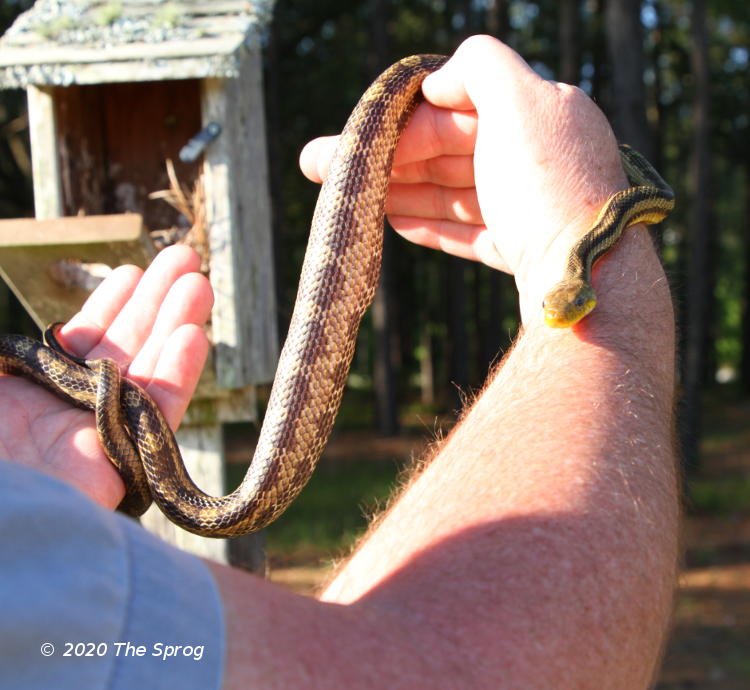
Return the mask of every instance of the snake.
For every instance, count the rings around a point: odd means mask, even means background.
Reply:
[[[597,302],[596,293],[592,285],[591,275],[594,264],[617,243],[625,229],[638,224],[655,224],[663,221],[674,208],[675,200],[674,192],[642,154],[626,144],[618,144],[620,160],[631,187],[613,194],[602,207],[592,228],[582,236],[570,250],[564,276],[545,296],[542,306],[545,323],[554,328],[567,328],[576,324],[593,310]]]
[[[240,485],[225,496],[210,496],[197,487],[184,466],[172,431],[150,396],[135,383],[119,375],[117,364],[110,360],[85,360],[69,354],[57,339],[58,325],[47,329],[43,342],[20,335],[0,335],[0,372],[23,376],[41,385],[70,404],[96,413],[97,431],[107,455],[121,473],[127,490],[120,508],[137,517],[153,501],[170,520],[190,532],[207,537],[235,537],[261,529],[281,514],[307,483],[324,448],[337,415],[352,359],[360,322],[377,289],[381,266],[385,204],[396,143],[422,97],[421,84],[425,77],[443,65],[448,58],[440,55],[415,55],[399,61],[382,73],[364,93],[344,126],[316,204],[288,334],[283,345],[254,455]],[[570,324],[582,308],[591,310],[590,276],[592,263],[614,244],[626,226],[660,217],[668,204],[668,187],[643,157],[629,150],[620,151],[634,187],[615,195],[592,230],[572,250],[566,280],[546,297],[544,307],[551,325]],[[572,306],[559,301],[564,292]]]

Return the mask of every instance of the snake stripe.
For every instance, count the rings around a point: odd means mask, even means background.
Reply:
[[[596,306],[596,294],[591,283],[592,268],[596,261],[609,251],[620,238],[625,229],[640,223],[651,224],[661,222],[674,207],[674,192],[642,155],[627,145],[620,145],[619,149],[621,162],[631,185],[628,189],[613,194],[602,209],[594,225],[574,246],[570,252],[563,280],[553,287],[545,297],[543,305],[545,323],[556,328],[570,327],[586,316]]]
[[[420,88],[423,78],[447,60],[441,56],[413,56],[391,67],[368,88],[345,125],[315,210],[289,334],[282,350],[256,452],[245,477],[237,489],[224,497],[211,497],[195,486],[182,463],[176,442],[157,407],[141,389],[124,379],[119,397],[113,391],[107,403],[97,402],[97,362],[86,362],[90,370],[64,358],[60,353],[17,336],[4,336],[10,350],[5,355],[0,349],[0,360],[17,357],[19,350],[30,346],[40,359],[30,368],[42,371],[45,385],[88,409],[109,410],[122,406],[125,425],[135,442],[149,492],[167,517],[191,532],[212,537],[232,537],[258,529],[274,519],[304,487],[322,451],[337,413],[353,354],[360,320],[373,298],[379,279],[385,199],[396,142],[421,97]],[[78,378],[83,380],[85,392],[75,391]]]
[[[660,203],[655,204],[653,189],[649,187],[635,187],[615,195],[609,200],[606,213],[597,222],[592,230],[581,238],[572,251],[568,265],[568,273],[573,274],[589,274],[595,262],[615,244],[624,230],[637,224],[658,222],[664,218],[663,208]]]

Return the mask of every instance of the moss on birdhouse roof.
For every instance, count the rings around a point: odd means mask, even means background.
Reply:
[[[243,49],[257,40],[270,20],[273,0],[218,0],[214,2],[191,0],[38,0],[32,8],[20,16],[0,40],[0,88],[23,88],[29,85],[67,85],[111,82],[236,76]]]

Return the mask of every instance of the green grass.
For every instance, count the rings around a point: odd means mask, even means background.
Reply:
[[[692,514],[724,516],[750,512],[750,464],[745,460],[750,446],[750,401],[743,399],[736,387],[725,386],[710,390],[705,396],[704,405],[705,414],[702,426],[701,455],[697,471],[688,471],[685,485],[688,509]]]
[[[397,485],[401,466],[396,460],[388,461],[366,457],[367,449],[363,448],[357,458],[323,461],[307,486],[284,514],[266,530],[268,554],[271,562],[277,564],[313,564],[340,557],[346,553],[366,529],[368,519],[382,507]],[[712,456],[724,453],[743,453],[750,445],[750,404],[730,404],[723,402],[706,420],[703,442],[704,471],[688,476],[686,483],[687,507],[691,514],[725,516],[750,512],[750,475],[738,468],[728,474],[710,473]],[[348,404],[342,408],[349,414],[337,424],[337,428],[355,429],[366,428],[370,425],[371,406],[364,404],[369,394],[359,391],[347,391]],[[245,465],[229,465],[228,484],[232,487],[238,484],[247,469]],[[416,404],[410,415],[418,417],[426,410]]]
[[[397,462],[364,459],[360,457],[355,460],[322,463],[300,495],[280,518],[266,529],[267,549],[270,561],[279,564],[315,563],[339,557],[344,554],[366,529],[368,518],[382,506],[397,485],[400,466]],[[229,468],[228,482],[232,486],[236,485],[244,474],[246,466],[234,465]]]
[[[741,512],[750,512],[750,477],[735,477],[701,478],[688,479],[686,487],[688,499],[688,507],[691,512],[702,514],[713,514],[724,515]]]

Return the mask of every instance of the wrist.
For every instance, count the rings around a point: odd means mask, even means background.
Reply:
[[[612,330],[623,331],[626,338],[629,334],[648,333],[647,342],[657,343],[666,338],[672,345],[674,338],[674,316],[670,291],[666,276],[646,226],[639,224],[626,230],[618,243],[595,265],[592,276],[592,282],[598,297],[597,307],[590,316],[589,323],[584,318],[579,329],[583,335],[595,328],[606,333]]]
[[[597,296],[597,304],[593,311],[570,329],[578,337],[588,341],[621,345],[633,353],[644,347],[659,354],[659,361],[673,360],[663,354],[674,350],[674,317],[669,286],[649,233],[644,225],[637,225],[625,230],[616,245],[596,263],[592,273],[592,284]],[[524,327],[527,331],[533,328],[550,329],[543,322],[542,302],[545,292],[554,281],[547,278],[546,286],[540,280],[534,288],[520,293]],[[673,364],[669,364],[670,377]]]
[[[589,179],[577,185],[571,181],[568,188],[559,196],[554,204],[547,203],[559,209],[557,218],[549,217],[547,227],[560,227],[551,237],[547,232],[539,231],[533,233],[543,238],[547,234],[548,240],[530,243],[528,251],[514,271],[518,290],[523,324],[527,327],[543,320],[542,304],[549,291],[568,277],[571,250],[582,238],[594,228],[611,197],[630,186],[622,166],[618,149],[613,146],[614,157],[602,154],[603,163],[598,168],[592,163],[587,168],[596,168],[601,175],[595,179]]]

